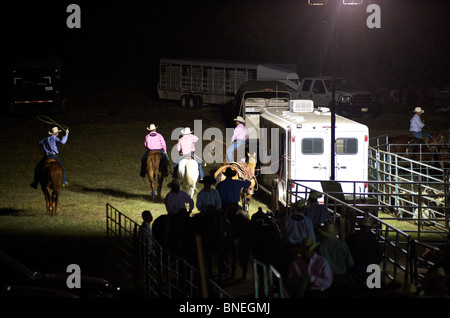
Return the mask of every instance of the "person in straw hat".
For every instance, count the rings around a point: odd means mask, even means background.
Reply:
[[[335,224],[331,222],[325,222],[327,223],[318,229],[320,236],[319,240],[320,244],[317,251],[320,255],[327,259],[332,269],[335,279],[338,275],[341,276],[345,276],[349,271],[353,267],[354,263],[350,250],[347,244],[338,237],[338,230]]]
[[[177,145],[177,149],[180,154],[180,157],[174,161],[174,168],[173,175],[175,179],[178,175],[177,167],[178,167],[179,162],[184,158],[182,157],[191,155],[198,164],[200,181],[204,178],[204,172],[202,167],[202,163],[201,159],[196,156],[194,152],[195,152],[195,143],[200,139],[194,135],[189,126],[185,128],[186,129],[181,130],[182,137],[178,141]]]
[[[294,245],[299,244],[307,237],[311,237],[315,243],[316,237],[314,230],[313,222],[306,216],[305,217],[305,212],[308,206],[306,199],[300,199],[292,205],[293,212],[292,215],[288,215],[282,219],[280,228],[283,241],[288,249]]]
[[[304,214],[309,218],[310,218],[313,224],[314,228],[317,228],[322,225],[328,220],[332,220],[332,217],[325,205],[319,203],[318,200],[323,194],[315,190],[311,190],[308,199],[308,206]]]
[[[328,290],[331,286],[334,280],[334,276],[329,263],[325,258],[316,253],[316,250],[320,243],[315,242],[311,237],[307,237],[298,245],[297,254],[289,267],[286,284],[290,297],[296,298],[297,297],[325,297]]]
[[[431,135],[422,131],[425,125],[425,121],[421,120],[421,116],[424,112],[424,110],[420,107],[414,107],[416,108],[412,111],[415,113],[411,119],[410,120],[410,131],[411,133],[414,137],[422,139],[425,135],[432,139],[432,135]]]
[[[42,147],[45,152],[45,154],[41,161],[38,163],[35,169],[34,179],[30,186],[36,190],[39,180],[40,174],[43,168],[46,159],[53,158],[57,160],[61,165],[63,169],[63,175],[62,186],[64,187],[68,186],[66,179],[65,167],[59,157],[59,153],[58,146],[62,144],[63,145],[67,143],[69,133],[69,129],[66,129],[65,134],[60,140],[59,134],[62,130],[55,126],[47,133],[50,135],[43,139],[38,142],[38,146]]]
[[[242,116],[239,116],[233,120],[236,124],[233,135],[230,141],[231,145],[227,148],[226,153],[227,160],[230,164],[230,162],[234,162],[234,151],[245,145],[249,137],[248,129],[244,126],[245,121]]]
[[[164,158],[166,163],[164,174],[167,178],[168,174],[169,160],[167,154],[167,148],[166,143],[164,138],[161,134],[156,131],[157,127],[153,124],[149,124],[151,125],[146,129],[151,132],[146,135],[144,145],[147,149],[142,158],[141,159],[141,169],[140,176],[145,178],[146,170],[146,162],[149,152],[155,150],[160,151]]]

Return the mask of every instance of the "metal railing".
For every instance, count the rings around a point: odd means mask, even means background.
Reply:
[[[202,289],[199,270],[185,260],[163,249],[159,243],[150,235],[140,230],[140,226],[135,222],[109,204],[106,204],[106,215],[108,250],[108,258],[118,274],[117,278],[126,284],[134,291],[151,298],[173,298],[177,297],[198,298],[202,297],[219,298],[233,298],[209,278],[206,283],[207,290]]]
[[[406,285],[411,279],[410,270],[411,267],[410,262],[411,237],[406,233],[394,227],[377,216],[378,203],[374,201],[371,195],[367,192],[355,193],[344,193],[338,191],[336,192],[322,192],[324,199],[324,204],[328,209],[332,215],[335,223],[339,225],[339,238],[345,241],[348,236],[352,233],[359,230],[358,221],[370,217],[376,222],[376,227],[372,230],[376,236],[381,248],[383,252],[383,260],[380,265],[383,276],[383,282],[391,281],[395,281]],[[289,189],[290,203],[294,202],[301,198],[307,198],[312,189],[302,185],[311,181],[294,180],[290,180]],[[292,207],[288,203],[288,213],[289,215]]]
[[[416,232],[420,241],[423,233],[446,232],[449,227],[449,191],[448,170],[440,168],[391,153],[385,150],[390,146],[376,138],[375,147],[369,147],[369,176],[371,191],[377,194],[379,203],[386,209],[394,213],[394,219],[402,219],[406,221],[411,221],[417,225],[417,229],[411,230],[411,232]],[[431,224],[435,228],[429,228]]]
[[[281,275],[272,264],[266,264],[254,259],[253,262],[254,284],[254,288],[255,298],[286,298],[284,287],[283,279]]]

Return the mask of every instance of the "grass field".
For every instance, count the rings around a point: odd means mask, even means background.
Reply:
[[[62,190],[58,216],[46,216],[44,198],[40,189],[34,190],[29,185],[32,180],[34,167],[42,156],[36,142],[46,136],[50,126],[38,120],[35,115],[3,116],[0,120],[2,150],[0,154],[0,245],[2,249],[35,269],[43,271],[65,271],[67,265],[74,263],[79,264],[85,273],[106,276],[106,237],[105,204],[109,203],[135,221],[141,223],[141,212],[149,208],[155,217],[166,212],[163,203],[153,203],[150,199],[151,190],[148,181],[139,177],[140,159],[144,152],[144,138],[150,123],[154,123],[166,138],[169,154],[177,139],[171,140],[171,131],[178,127],[193,126],[194,120],[202,119],[203,130],[212,127],[218,127],[224,131],[227,126],[223,116],[228,114],[220,107],[206,107],[198,111],[183,109],[175,102],[161,101],[153,98],[153,88],[145,88],[143,82],[116,82],[112,80],[95,86],[70,86],[67,92],[67,111],[49,116],[57,122],[69,127],[70,133],[67,144],[60,149],[60,156],[66,168],[69,187]],[[382,115],[372,120],[362,120],[369,126],[371,137],[386,133],[397,135],[407,131],[413,107],[403,107],[398,109],[389,109]],[[447,123],[445,116],[429,113],[427,120],[434,123],[433,127],[437,128]],[[267,211],[263,195],[258,194],[250,207],[252,214],[260,206]],[[216,169],[218,164],[205,167],[205,174]],[[167,180],[163,188],[163,198],[168,191]]]
[[[33,177],[34,167],[41,157],[40,149],[36,145],[37,141],[47,136],[50,126],[38,120],[35,115],[5,116],[0,119],[2,130],[0,137],[3,150],[0,155],[0,193],[1,197],[0,212],[0,244],[3,250],[43,271],[53,270],[64,271],[69,263],[85,264],[88,272],[101,275],[106,261],[105,239],[106,231],[106,203],[110,204],[138,223],[142,222],[141,211],[149,209],[155,218],[166,212],[163,202],[152,203],[149,181],[140,177],[140,159],[144,152],[144,137],[148,132],[146,128],[152,123],[158,125],[158,131],[164,135],[168,146],[168,154],[176,144],[176,140],[171,140],[171,131],[178,127],[193,126],[195,120],[201,119],[203,128],[216,127],[225,130],[221,107],[210,107],[197,112],[182,108],[175,103],[155,100],[132,87],[108,88],[77,88],[69,91],[67,111],[49,115],[55,121],[70,128],[68,143],[60,149],[60,156],[65,166],[69,187],[62,189],[58,215],[53,217],[46,215],[44,196],[39,187],[36,191],[29,186]],[[205,173],[216,170],[219,164],[204,166]],[[162,197],[169,192],[168,178],[164,183]],[[259,205],[266,209],[265,205],[254,200],[252,207],[255,211]],[[202,189],[199,183],[197,189]]]

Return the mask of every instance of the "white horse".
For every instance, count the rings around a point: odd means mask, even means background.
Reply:
[[[196,183],[198,179],[199,175],[198,164],[194,159],[188,158],[184,158],[179,162],[178,167],[178,175],[180,182],[181,189],[187,192],[192,199],[196,188]]]

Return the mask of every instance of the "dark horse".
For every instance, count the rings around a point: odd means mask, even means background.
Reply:
[[[447,125],[447,127],[437,131],[433,133],[432,145],[430,147],[431,152],[436,152],[438,161],[441,168],[444,169],[449,166],[450,160],[450,125]]]
[[[155,201],[156,196],[160,201],[161,197],[161,191],[163,182],[167,169],[166,163],[164,158],[160,151],[156,150],[157,151],[149,151],[146,162],[146,173],[149,179],[151,185],[152,191],[152,200]],[[155,195],[155,187],[157,190],[157,195]]]
[[[253,258],[266,265],[273,265],[278,271],[282,263],[282,257],[285,256],[282,252],[283,249],[281,232],[278,221],[273,213],[269,212],[263,212],[260,207],[257,212],[252,215],[250,222],[250,237],[249,242]],[[263,292],[263,287],[267,284],[264,281],[264,274],[262,266],[257,267],[261,295]]]
[[[63,169],[60,163],[57,162],[56,159],[46,159],[44,163],[43,169],[41,173],[39,182],[45,197],[46,203],[47,214],[52,215],[57,215],[57,207],[61,190],[63,175]]]
[[[162,248],[184,259],[190,264],[194,264],[198,261],[197,254],[196,236],[201,236],[203,254],[209,275],[212,275],[213,263],[213,258],[217,259],[218,274],[220,278],[225,271],[225,258],[227,233],[227,222],[223,214],[215,211],[205,211],[191,217],[185,212],[170,215],[164,214],[155,219],[152,226],[152,232],[155,239]]]
[[[182,246],[183,243],[186,243],[185,236],[187,225],[189,218],[189,216],[186,211],[185,213],[171,214],[164,214],[159,216],[153,221],[152,228],[152,232],[153,236],[158,244],[160,244],[163,249],[169,252],[180,256],[184,256],[184,252]]]
[[[395,153],[413,160],[420,161],[431,161],[430,156],[431,158],[430,150],[428,145],[430,141],[428,136],[426,136],[422,139],[407,135],[400,135],[402,136],[393,137],[389,138],[390,152]],[[424,149],[429,150],[424,152]]]
[[[254,258],[266,264],[275,264],[280,255],[282,243],[281,236],[281,231],[278,222],[272,212],[263,212],[260,207],[257,212],[252,215],[250,222],[250,245],[253,257]]]
[[[238,257],[242,270],[242,280],[246,279],[248,270],[247,266],[249,261],[250,253],[249,237],[250,233],[250,220],[248,214],[237,206],[231,206],[224,212],[229,223],[229,235],[227,241],[227,248],[228,252],[231,252],[231,277],[233,278],[236,273],[236,261]]]

